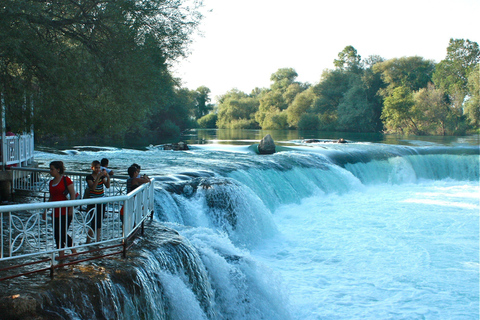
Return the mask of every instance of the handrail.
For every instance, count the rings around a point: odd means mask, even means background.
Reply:
[[[2,151],[3,157],[0,157],[0,164],[3,168],[4,165],[10,166],[15,165],[26,166],[33,162],[34,154],[34,142],[33,131],[32,133],[12,136],[5,136],[5,140],[2,143]]]
[[[23,191],[43,193],[48,193],[48,184],[51,179],[51,177],[48,169],[32,168],[12,167],[11,169],[13,173],[13,190],[18,191]],[[83,198],[87,185],[85,177],[91,174],[91,172],[85,172],[65,171],[64,175],[69,176],[73,183],[75,191],[79,193],[80,198]],[[126,182],[128,176],[119,175],[111,176],[111,184],[110,188],[106,189],[105,192],[107,196],[115,196],[127,193],[126,192]]]
[[[60,251],[85,248],[92,245],[110,244],[117,242],[126,246],[127,240],[142,226],[144,221],[154,213],[154,178],[152,182],[142,185],[126,195],[122,195],[99,198],[23,204],[0,206],[0,263],[17,260],[22,261],[26,258],[49,255],[52,269],[54,267],[55,255]],[[68,235],[72,240],[71,244],[66,243],[64,248],[57,248],[54,237],[55,223],[59,223],[59,219],[53,219],[53,213],[55,208],[73,208],[74,212],[70,226],[64,229],[59,227],[59,239]],[[101,228],[96,223],[97,217],[103,217]],[[98,230],[100,235],[98,242],[95,234]],[[45,219],[41,218],[46,210],[48,212]],[[122,210],[124,218],[122,224],[120,216]],[[0,264],[0,281],[2,278],[2,269]]]

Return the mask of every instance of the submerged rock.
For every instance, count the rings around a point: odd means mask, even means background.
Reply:
[[[275,144],[270,134],[267,134],[260,142],[258,146],[258,150],[260,154],[271,154],[275,153]]]
[[[172,319],[176,306],[172,305],[172,286],[180,284],[186,288],[190,288],[192,294],[198,302],[198,310],[209,319],[215,318],[214,303],[214,294],[209,281],[207,271],[195,248],[176,231],[160,224],[155,221],[145,224],[145,236],[135,239],[136,244],[128,253],[126,259],[115,256],[64,267],[56,270],[54,278],[50,280],[47,273],[39,273],[14,279],[0,283],[0,319],[14,320],[79,319]]]
[[[177,142],[179,143],[165,144],[163,146],[163,150],[172,150],[176,151],[189,150],[189,148],[187,144],[183,142]]]

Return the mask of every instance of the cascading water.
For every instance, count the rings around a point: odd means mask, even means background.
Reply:
[[[156,220],[134,247],[127,259],[105,259],[88,266],[78,266],[64,276],[43,287],[44,312],[67,318],[114,319],[332,319],[478,319],[479,287],[479,146],[411,146],[353,143],[348,145],[327,144],[290,146],[271,156],[258,156],[247,146],[193,146],[189,152],[162,151],[155,148],[145,151],[110,149],[101,152],[119,172],[135,159],[147,174],[158,177],[156,196]],[[39,152],[35,159],[42,161],[63,160],[72,171],[99,157],[97,152],[87,151],[74,152],[66,151],[64,155]]]

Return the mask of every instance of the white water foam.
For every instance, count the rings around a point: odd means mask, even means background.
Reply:
[[[281,234],[275,239],[254,250],[253,255],[281,274],[290,290],[292,313],[297,319],[478,319],[479,313],[479,186],[475,183],[459,184],[451,181],[438,181],[422,184],[380,185],[366,187],[363,191],[356,190],[343,195],[323,194],[305,199],[299,204],[284,205],[274,212],[275,221]]]

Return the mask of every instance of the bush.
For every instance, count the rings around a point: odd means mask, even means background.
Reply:
[[[217,114],[213,113],[211,113],[204,116],[197,120],[198,124],[200,128],[216,128],[216,123],[218,118]]]
[[[232,129],[258,129],[259,127],[258,123],[253,119],[238,119],[234,120],[231,120],[233,121],[229,124],[229,128]]]
[[[314,114],[305,113],[301,115],[297,126],[298,130],[317,130],[319,125],[319,120],[318,115]]]

